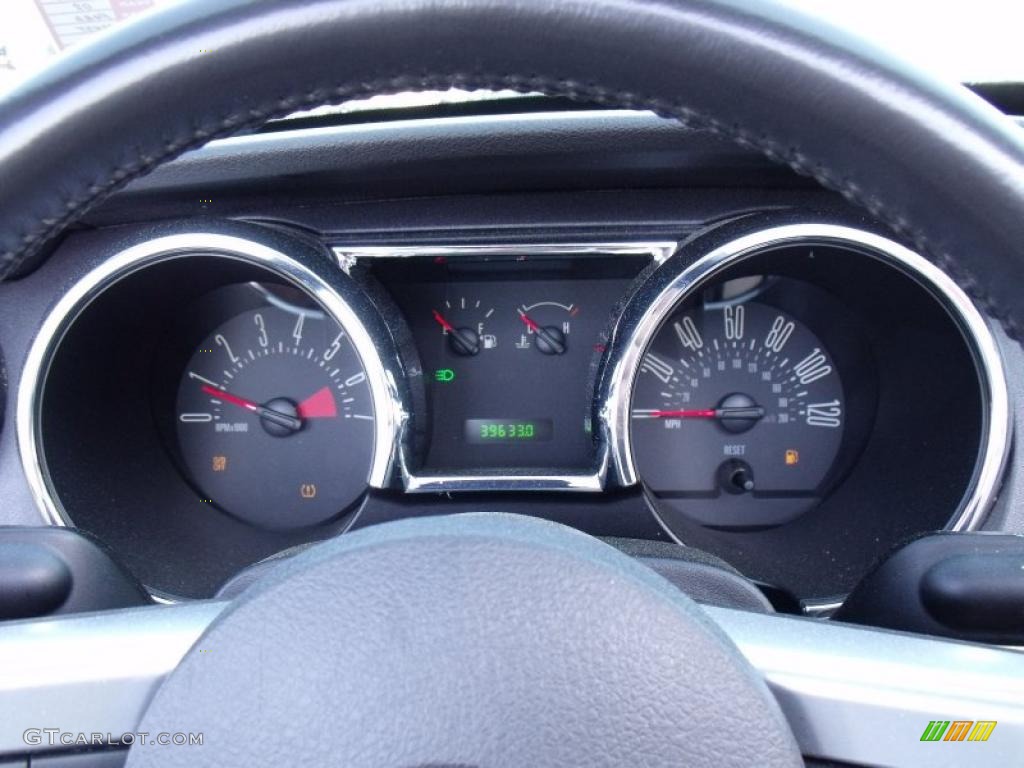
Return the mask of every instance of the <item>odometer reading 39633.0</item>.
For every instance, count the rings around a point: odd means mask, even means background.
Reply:
[[[464,436],[467,442],[475,444],[537,442],[551,441],[553,434],[553,421],[549,419],[532,419],[528,420],[512,419],[469,419],[465,421]]]
[[[373,405],[364,368],[344,329],[321,312],[277,302],[233,317],[203,340],[187,365],[178,389],[176,422],[180,453],[189,475],[206,501],[248,522],[274,530],[318,524],[344,511],[365,491],[374,444]]]
[[[762,303],[748,302],[683,309],[672,316],[655,337],[643,359],[634,392],[631,412],[634,453],[639,471],[647,487],[658,496],[697,499],[721,498],[735,511],[743,506],[743,498],[812,500],[819,495],[840,449],[844,419],[843,389],[827,349],[812,332],[787,313]],[[715,523],[714,512],[706,505],[693,505],[705,522]],[[723,524],[735,524],[734,514],[726,513]],[[790,507],[796,512],[808,505],[800,501]]]

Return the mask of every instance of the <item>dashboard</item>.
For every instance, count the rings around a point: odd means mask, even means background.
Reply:
[[[359,203],[354,211],[324,204],[314,191],[302,211],[258,201],[254,209],[154,217],[146,182],[118,213],[101,210],[35,273],[3,287],[5,312],[20,313],[21,340],[5,340],[9,377],[6,446],[15,446],[36,520],[78,528],[103,540],[159,600],[213,596],[252,566],[353,529],[397,518],[475,511],[511,511],[557,520],[604,538],[677,542],[724,560],[756,583],[781,608],[827,611],[893,546],[928,531],[979,529],[999,497],[1011,444],[1012,424],[1003,350],[992,326],[952,279],[874,223],[817,193],[785,188],[771,204],[745,192],[580,193],[557,226],[546,218],[565,202],[547,193],[469,196],[465,190],[410,216],[408,202]],[[469,199],[488,226],[457,221]],[[238,139],[241,158],[273,138]],[[331,224],[339,214],[366,218],[359,227]],[[44,288],[49,269],[64,276],[57,290]],[[694,137],[696,154],[723,163]]]

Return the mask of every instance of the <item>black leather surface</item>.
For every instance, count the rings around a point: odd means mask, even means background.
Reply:
[[[72,54],[7,98],[0,110],[0,274],[8,273],[99,199],[163,162],[210,139],[304,107],[376,93],[452,85],[537,91],[618,106],[649,108],[753,147],[841,192],[882,219],[955,276],[1016,337],[1024,310],[1024,139],[1008,120],[963,88],[943,85],[836,30],[764,2],[713,0],[286,0],[273,2],[206,0],[175,7]]]
[[[695,187],[748,185],[756,177],[756,186],[819,190],[812,180],[795,176],[788,169],[707,131],[689,131],[675,122],[644,113],[600,110],[564,114],[502,115],[446,120],[407,120],[245,136],[243,141],[215,143],[188,153],[127,186],[90,214],[87,220],[123,221],[143,204],[164,204],[164,215],[174,215],[175,205],[191,204],[214,193],[218,206],[208,210],[218,214],[226,201],[273,191],[274,208],[299,200],[386,199],[460,193],[502,193],[519,190],[615,189],[681,185]]]
[[[131,767],[293,765],[388,766],[560,766],[801,766],[793,736],[768,688],[726,637],[691,602],[661,578],[605,544],[566,527],[525,517],[487,514],[405,521],[372,527],[319,545],[282,564],[240,597],[200,639],[158,691],[138,730],[149,732],[203,731],[203,746],[132,748],[127,764]]]

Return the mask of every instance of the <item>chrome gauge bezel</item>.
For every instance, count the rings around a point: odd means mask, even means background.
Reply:
[[[34,502],[47,523],[61,526],[74,525],[50,480],[41,434],[42,400],[51,363],[65,336],[81,313],[109,288],[129,276],[156,264],[191,257],[221,257],[260,267],[311,295],[346,331],[366,371],[375,417],[374,445],[367,487],[382,488],[389,484],[399,453],[398,447],[408,416],[408,408],[398,381],[400,374],[384,352],[389,348],[381,327],[375,334],[368,326],[370,309],[359,288],[348,276],[339,274],[325,254],[322,265],[284,253],[284,249],[236,235],[210,231],[191,231],[156,237],[128,247],[95,266],[69,287],[45,318],[28,351],[17,392],[16,427],[20,459]]]
[[[1012,441],[1009,398],[1001,354],[988,323],[965,292],[945,273],[928,260],[899,243],[875,233],[840,224],[802,222],[759,229],[713,247],[711,251],[681,268],[673,259],[660,266],[631,299],[614,334],[602,381],[598,419],[606,433],[614,479],[624,487],[639,484],[631,437],[630,406],[642,356],[667,318],[681,303],[730,268],[749,257],[777,247],[807,244],[828,244],[846,247],[888,264],[914,280],[940,302],[963,333],[975,361],[984,400],[985,415],[981,452],[970,488],[945,528],[953,532],[978,529],[996,496]]]

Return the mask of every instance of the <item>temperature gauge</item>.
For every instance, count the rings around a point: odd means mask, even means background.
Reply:
[[[579,308],[572,304],[568,305],[551,301],[546,301],[518,307],[517,312],[526,329],[515,346],[519,349],[535,348],[539,352],[546,355],[563,355],[568,349],[569,337],[572,327],[572,319],[579,313]]]

